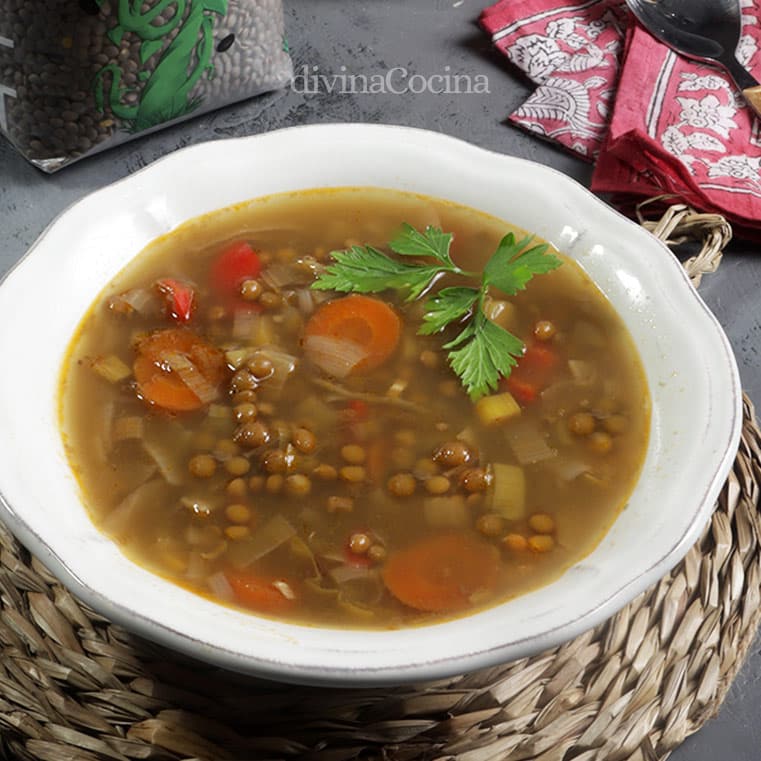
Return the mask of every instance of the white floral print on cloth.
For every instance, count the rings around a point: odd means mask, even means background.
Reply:
[[[620,94],[615,106],[603,153],[595,169],[593,190],[630,194],[633,186],[640,186],[635,192],[674,192],[698,208],[723,213],[742,228],[761,230],[761,124],[748,107],[737,89],[719,69],[687,60],[673,53],[640,28],[635,28],[627,48],[620,80]],[[743,32],[737,55],[758,79],[761,74],[761,0],[743,0]],[[648,87],[642,87],[643,82],[653,83]]]
[[[543,0],[503,0],[485,11],[479,20],[498,48],[539,87],[508,119],[517,126],[556,142],[590,160],[597,156],[603,141],[616,88],[625,32],[629,17],[623,0],[567,0],[563,2]]]

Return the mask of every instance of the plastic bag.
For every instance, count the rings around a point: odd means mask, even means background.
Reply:
[[[286,85],[293,75],[283,31],[282,0],[32,0],[0,0],[0,130],[31,163],[50,173],[77,160],[175,122]]]

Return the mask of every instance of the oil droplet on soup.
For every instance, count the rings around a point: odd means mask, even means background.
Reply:
[[[454,234],[451,257],[461,272],[479,275],[505,234],[514,230],[507,223],[451,203],[403,193],[362,188],[303,192],[260,199],[193,220],[147,247],[109,284],[85,317],[71,345],[61,382],[61,423],[69,457],[93,521],[137,563],[201,595],[266,616],[311,624],[382,629],[423,624],[480,610],[549,583],[596,546],[623,507],[639,475],[649,434],[650,400],[639,356],[620,318],[579,266],[561,255],[562,267],[535,278],[513,298],[489,287],[482,304],[485,317],[526,345],[513,370],[492,392],[472,400],[450,364],[445,343],[452,340],[478,307],[466,308],[442,333],[420,335],[426,296],[408,301],[400,290],[351,295],[311,288],[333,261],[330,252],[368,245],[385,254],[404,222],[423,232],[429,225]],[[458,273],[435,281],[435,288],[471,286]]]

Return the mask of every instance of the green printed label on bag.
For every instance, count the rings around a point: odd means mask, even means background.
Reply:
[[[93,90],[96,107],[102,115],[107,109],[124,124],[129,132],[136,133],[187,115],[197,108],[202,101],[201,96],[191,97],[191,92],[204,74],[210,79],[215,75],[212,57],[214,50],[214,25],[216,17],[224,17],[227,12],[227,0],[162,0],[148,10],[142,12],[143,0],[118,0],[117,25],[107,33],[113,45],[120,46],[128,33],[132,33],[140,42],[139,61],[143,68],[132,72],[132,83],[124,84],[127,73],[119,62],[106,64],[94,75]],[[169,19],[164,18],[173,5],[175,9]]]

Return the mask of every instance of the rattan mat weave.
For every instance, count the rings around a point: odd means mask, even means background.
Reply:
[[[295,759],[337,761],[352,759],[495,761],[653,761],[663,758],[716,712],[753,639],[761,611],[761,520],[757,507],[761,471],[761,437],[750,403],[746,401],[742,442],[707,531],[674,571],[599,627],[562,646],[521,661],[443,681],[397,688],[347,691],[275,685],[232,674],[187,659],[136,638],[85,608],[3,529],[0,534],[0,758],[57,761],[96,761],[139,759]],[[672,206],[660,221],[645,224],[664,239],[698,238],[702,251],[686,265],[693,278],[714,269],[730,233],[723,220],[695,214],[685,207]]]

